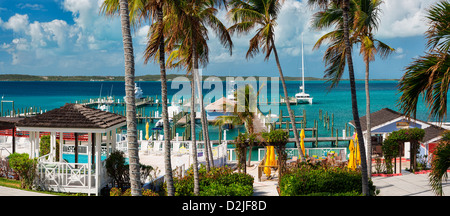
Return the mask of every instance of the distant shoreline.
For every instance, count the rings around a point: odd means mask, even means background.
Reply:
[[[0,74],[0,81],[124,81],[124,76],[40,76],[34,75],[12,74]],[[160,81],[160,75],[145,75],[143,76],[136,76],[134,81]],[[326,81],[326,79],[313,77],[305,77],[305,81]],[[167,80],[169,81],[177,77],[184,76],[180,74],[167,74]],[[302,77],[285,77],[285,81],[300,81]],[[400,79],[371,79],[371,81],[397,81]],[[205,77],[214,76],[212,75],[205,75]],[[244,79],[250,76],[243,76]],[[219,77],[228,77],[226,76],[216,76]],[[258,76],[251,76],[254,77],[260,77]],[[348,80],[347,78],[342,80]],[[359,80],[364,80],[362,79],[356,79]]]

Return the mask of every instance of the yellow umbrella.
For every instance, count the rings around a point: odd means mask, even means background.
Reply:
[[[267,146],[266,149],[267,149],[266,153],[266,157],[265,166],[274,166],[276,163],[275,157],[274,146]],[[271,168],[269,167],[265,167],[264,169],[264,173],[265,173],[267,177],[270,176],[271,172]]]
[[[146,126],[146,136],[145,137],[147,141],[149,138],[149,124],[147,121]]]
[[[356,166],[354,156],[355,158],[355,151],[353,139],[350,140],[349,149],[350,153],[348,163],[348,168],[352,170],[355,170]]]
[[[273,148],[269,148],[272,146],[267,146],[266,149],[266,155],[265,166],[269,166],[270,164],[271,156],[270,158],[271,153],[271,149]],[[268,178],[268,175],[269,177],[271,173],[271,169],[268,167],[264,167],[264,172]]]
[[[361,164],[361,160],[359,146],[357,133],[355,136],[356,149],[355,147],[356,155],[356,165],[360,165]]]
[[[305,134],[304,129],[302,129],[300,134],[301,142],[302,143],[300,143],[303,154],[304,155],[305,155],[305,151],[304,142]]]

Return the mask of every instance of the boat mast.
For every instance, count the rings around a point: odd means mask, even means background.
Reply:
[[[304,56],[303,50],[304,46],[303,48],[303,32],[302,34],[302,90],[303,94],[305,92],[304,77],[304,58],[303,54]]]

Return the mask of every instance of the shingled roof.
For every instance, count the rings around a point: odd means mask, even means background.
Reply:
[[[425,133],[424,137],[422,141],[425,143],[429,142],[436,138],[441,136],[446,130],[445,128],[439,127],[435,125],[430,125],[430,126],[424,129]]]
[[[0,130],[10,129],[14,128],[16,123],[24,118],[16,117],[0,117]]]
[[[393,120],[405,115],[398,112],[392,110],[388,108],[384,108],[380,110],[370,114],[371,118],[371,128]],[[364,131],[367,129],[366,122],[366,116],[360,117],[360,122],[362,131]],[[350,122],[354,127],[355,125],[354,120],[350,121]]]
[[[55,128],[75,128],[104,129],[126,122],[126,117],[116,114],[87,107],[83,105],[77,104],[70,104],[68,103],[61,107],[33,117],[26,118],[16,123],[16,127],[32,127]]]

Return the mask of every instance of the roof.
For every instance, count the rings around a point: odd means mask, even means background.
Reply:
[[[429,142],[436,138],[441,136],[444,131],[445,133],[446,129],[439,127],[435,125],[430,125],[430,126],[424,129],[425,133],[424,137],[422,141],[425,143]]]
[[[405,117],[406,116],[398,112],[392,110],[388,108],[384,108],[376,112],[371,113],[371,127],[373,128],[377,126],[381,125],[385,123],[396,119],[401,117]],[[446,129],[429,123],[418,120],[413,120],[415,121],[424,123],[428,125],[425,129],[424,127],[425,134],[422,142],[426,143],[432,141],[437,138],[441,136],[444,131],[446,131]],[[367,127],[366,126],[366,116],[362,116],[364,117],[360,117],[360,119],[361,127],[362,131],[366,131]],[[350,123],[354,126],[355,124],[353,119]]]
[[[0,117],[0,130],[10,129],[14,128],[16,123],[24,118],[16,117]]]
[[[223,97],[218,100],[210,104],[205,107],[205,110],[211,110],[223,111],[224,109],[224,105],[234,106],[236,103],[236,101],[231,100],[224,97]]]
[[[78,104],[70,104],[68,103],[61,107],[35,116],[26,118],[16,123],[17,127],[62,128],[79,128],[100,129],[104,129],[118,125],[126,122],[126,117],[116,114],[96,109],[90,108],[86,106]]]
[[[378,111],[377,111],[370,114],[371,118],[371,128],[373,128],[377,126],[393,120],[398,118],[404,116],[404,115],[398,112],[392,110],[388,108],[384,108]],[[367,129],[366,120],[366,116],[363,116],[359,118],[361,126],[362,131],[366,131]],[[354,120],[353,120],[349,122],[354,126],[355,126],[355,124]]]

